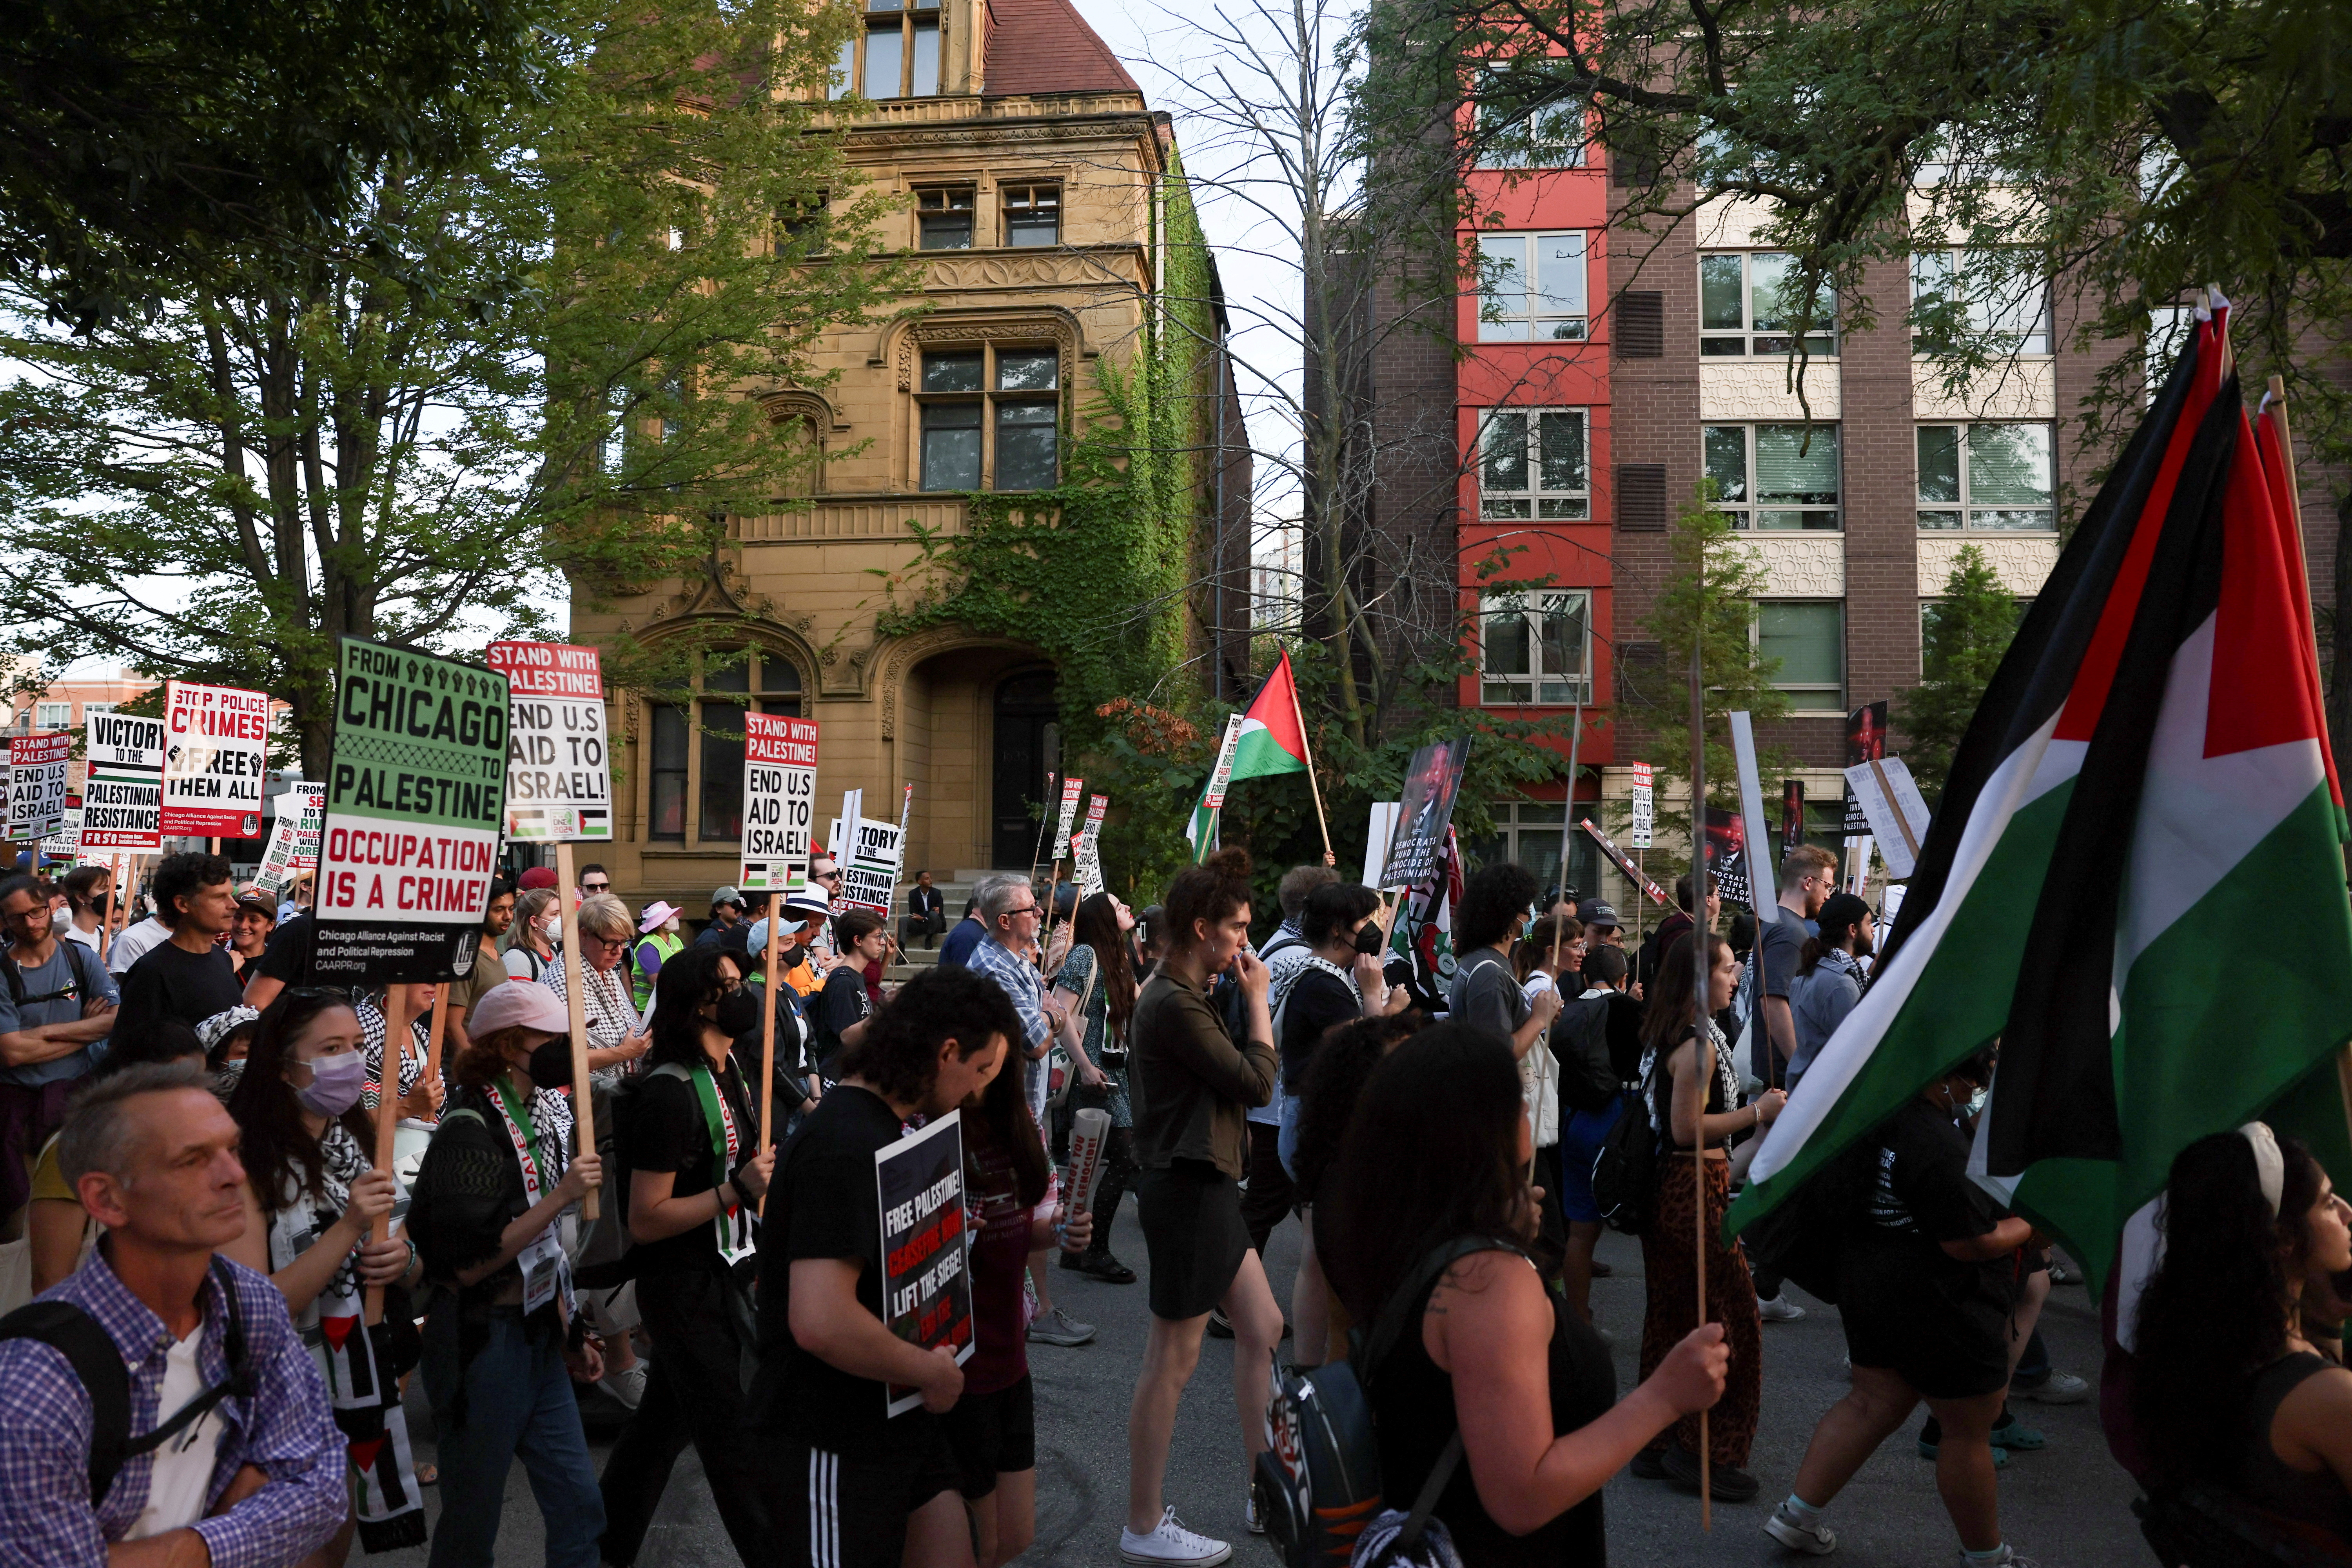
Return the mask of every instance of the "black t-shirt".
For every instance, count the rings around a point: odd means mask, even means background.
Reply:
[[[813,1004],[813,1043],[820,1064],[829,1074],[834,1068],[834,1059],[842,1048],[841,1034],[867,1017],[872,1009],[863,973],[856,964],[845,964],[832,971]]]
[[[2006,1263],[1973,1264],[1951,1258],[1938,1244],[1980,1237],[1997,1226],[2000,1215],[1990,1198],[1967,1176],[1969,1138],[1948,1114],[1915,1097],[1882,1128],[1875,1150],[1866,1157],[1862,1215],[1864,1242],[1912,1250],[1935,1272],[1958,1279],[1984,1268],[2005,1268]]]
[[[163,1017],[176,1017],[193,1027],[221,1011],[242,1005],[243,988],[227,951],[215,945],[194,953],[167,940],[140,957],[121,979],[120,1009],[111,1033],[116,1038],[134,1039]]]
[[[1330,1028],[1362,1016],[1362,1004],[1348,984],[1310,965],[1302,973],[1288,993],[1279,1048],[1284,1089],[1292,1095],[1300,1092],[1315,1047]]]
[[[714,1143],[699,1093],[692,1080],[650,1070],[635,1089],[629,1127],[629,1163],[633,1173],[673,1173],[672,1197],[691,1196],[711,1191],[720,1179],[714,1175]],[[631,1253],[640,1273],[684,1272],[709,1267],[718,1257],[714,1224],[705,1221],[672,1237],[635,1245]],[[752,1152],[758,1138],[758,1123],[741,1079],[731,1066],[715,1079],[736,1129],[739,1163]]]
[[[759,1245],[761,1366],[751,1396],[755,1420],[769,1430],[834,1453],[870,1456],[887,1448],[891,1436],[885,1384],[842,1372],[799,1346],[790,1331],[791,1264],[800,1258],[842,1258],[860,1265],[855,1298],[862,1310],[882,1319],[880,1221],[874,1152],[900,1140],[905,1129],[897,1112],[869,1090],[845,1085],[829,1091],[785,1148],[776,1166]]]
[[[264,953],[256,969],[258,975],[277,980],[287,985],[299,985],[305,980],[314,943],[315,923],[312,914],[306,911],[277,926],[268,938]]]

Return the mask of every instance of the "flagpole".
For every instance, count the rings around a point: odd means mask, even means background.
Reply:
[[[1035,868],[1041,858],[1046,830],[1045,823],[1051,819],[1055,805],[1055,787],[1060,777],[1058,770],[1051,770],[1048,774],[1047,787],[1041,804],[1042,812],[1039,835],[1033,849],[1033,858],[1028,875],[1029,881],[1034,885]]]
[[[1706,562],[1703,549],[1697,558],[1689,677],[1691,723],[1689,764],[1694,905],[1692,934],[1694,1053],[1693,1070],[1713,1072],[1712,1047],[1707,1035],[1706,1016],[1711,984],[1711,926],[1701,926],[1696,916],[1706,910],[1706,784],[1703,649]],[[1696,1274],[1696,1325],[1707,1322],[1706,1140],[1704,1123],[1704,1093],[1694,1142],[1695,1215],[1694,1226]],[[1708,1411],[1698,1411],[1699,1508],[1702,1531],[1711,1531],[1711,1493]]]
[[[1288,682],[1293,701],[1294,714],[1297,724],[1323,845],[1323,860],[1327,867],[1336,867],[1336,858],[1331,846],[1325,812],[1314,767],[1307,727],[1298,700],[1295,673]],[[1281,655],[1284,665],[1288,666],[1286,650]]]

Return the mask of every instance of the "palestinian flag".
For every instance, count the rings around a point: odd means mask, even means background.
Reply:
[[[1286,651],[1234,725],[1229,724],[1215,764],[1186,829],[1196,864],[1215,847],[1217,817],[1227,788],[1242,780],[1308,771],[1307,753],[1293,670]]]
[[[2068,1246],[2103,1288],[2126,1220],[2160,1191],[2173,1156],[2190,1141],[2260,1116],[2306,1136],[2342,1176],[2352,1156],[2333,1058],[2352,1032],[2352,909],[2346,897],[2343,805],[2326,734],[2292,488],[2269,420],[2259,438],[2243,411],[2222,309],[2203,322],[2038,596],[1963,740],[1894,933],[1863,998],[1819,1057],[1763,1146],[1727,1229],[1764,1213],[1954,1064],[1999,1038],[2000,1064],[1973,1156],[1976,1178]]]

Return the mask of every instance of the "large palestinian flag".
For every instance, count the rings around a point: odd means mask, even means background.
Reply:
[[[2257,437],[2242,405],[2221,310],[2201,325],[2036,600],[1973,720],[1874,982],[1805,1077],[1755,1161],[1748,1187],[1727,1221],[1733,1230],[1770,1207],[1952,1065],[1998,1038],[2000,1066],[1975,1150],[1975,1175],[2081,1258],[2102,1289],[2126,1220],[2159,1192],[2173,1157],[2187,1142],[2260,1115],[2311,1138],[2343,1179],[2352,1158],[2333,1058],[2352,1032],[2352,912],[2346,893],[2343,804],[2326,740],[2293,491],[2270,421]]]
[[[1225,789],[1243,780],[1309,770],[1293,670],[1286,650],[1242,715],[1237,729],[1230,729],[1186,830],[1196,864],[1214,847],[1216,822]]]

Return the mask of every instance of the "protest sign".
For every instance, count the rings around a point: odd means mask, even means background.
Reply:
[[[111,713],[93,713],[86,716],[85,757],[87,768],[83,795],[83,851],[160,853],[163,770],[168,745],[163,720]]]
[[[1755,892],[1777,891],[1777,861],[1764,813],[1751,715],[1744,710],[1727,714],[1727,727],[1733,749],[1743,827],[1742,843],[1748,852],[1748,866]]]
[[[63,809],[61,826],[57,833],[45,837],[40,840],[39,854],[44,860],[79,859],[82,807],[67,806]]]
[[[1638,850],[1645,850],[1653,846],[1654,827],[1654,800],[1652,768],[1649,763],[1636,763],[1632,765],[1633,775],[1629,847]]]
[[[806,885],[810,858],[819,727],[813,720],[747,712],[743,838],[738,886],[742,892],[782,892]]]
[[[897,870],[894,874],[894,884],[903,877],[910,828],[914,785],[910,782],[903,786],[902,810],[899,821],[898,862]]]
[[[1398,802],[1373,802],[1370,808],[1365,855],[1361,879],[1362,884],[1378,889],[1383,888],[1378,878],[1385,864],[1388,847],[1394,836],[1396,821],[1402,808]]]
[[[1450,826],[1451,815],[1466,764],[1471,738],[1466,735],[1425,746],[1414,753],[1404,776],[1399,819],[1377,887],[1407,887],[1424,893],[1434,889]]]
[[[863,789],[859,788],[843,792],[841,814],[829,822],[826,844],[827,853],[837,862],[845,862],[849,857],[851,847],[845,836],[846,829],[862,819]]]
[[[1071,777],[1065,780],[1055,837],[1055,858],[1057,862],[1070,836],[1085,782],[1082,777]]]
[[[900,829],[889,822],[860,817],[845,845],[847,853],[839,858],[844,876],[836,904],[862,908],[887,916],[890,910],[899,855]],[[843,825],[835,823],[835,838],[843,837]]]
[[[265,693],[240,689],[190,684],[166,681],[163,721],[166,732],[160,826],[162,834],[250,838],[260,836],[269,699]]]
[[[1073,837],[1072,847],[1074,864],[1073,879],[1081,898],[1104,890],[1099,863],[1098,841],[1100,829],[1107,808],[1108,796],[1097,795],[1090,797],[1083,827]]]
[[[1928,832],[1929,814],[1905,763],[1899,757],[1871,761],[1844,770],[1849,797],[1858,801],[1891,878],[1906,879],[1913,872],[1920,847]]]
[[[928,1351],[943,1345],[952,1347],[961,1364],[975,1349],[962,1176],[963,1158],[960,1112],[952,1111],[915,1133],[875,1152],[883,1267],[883,1321],[894,1334]],[[887,1415],[894,1416],[921,1405],[920,1390],[891,1385],[886,1387]]]
[[[1805,841],[1805,787],[1801,779],[1783,779],[1781,796],[1781,854],[1784,858],[1794,848]]]
[[[272,832],[257,879],[266,888],[284,888],[299,873],[317,869],[324,816],[325,786],[320,784],[299,783],[278,797],[278,808]]]
[[[1885,757],[1889,704],[1883,700],[1853,710],[1847,717],[1845,766],[1850,769]],[[1844,796],[1842,832],[1851,844],[1853,837],[1868,834],[1871,830],[1858,796],[1849,788]]]
[[[326,784],[311,980],[323,983],[437,983],[465,976],[476,960],[503,817],[509,700],[507,678],[486,668],[347,637],[340,640],[331,764]]]
[[[1745,826],[1741,815],[1719,808],[1706,809],[1705,839],[1706,860],[1714,874],[1716,889],[1725,903],[1738,904],[1753,911],[1758,909],[1751,882],[1750,862],[1745,841]]]
[[[515,842],[611,842],[613,826],[610,763],[598,651],[595,647],[529,641],[499,641],[488,645],[488,667],[509,676],[511,695],[506,835]]]
[[[9,764],[5,836],[10,842],[41,839],[63,829],[71,737],[68,731],[47,731],[10,736],[7,752]]]
[[[1649,879],[1632,858],[1590,818],[1579,820],[1579,826],[1637,889],[1657,905],[1664,906],[1669,902],[1665,889],[1654,880]]]

